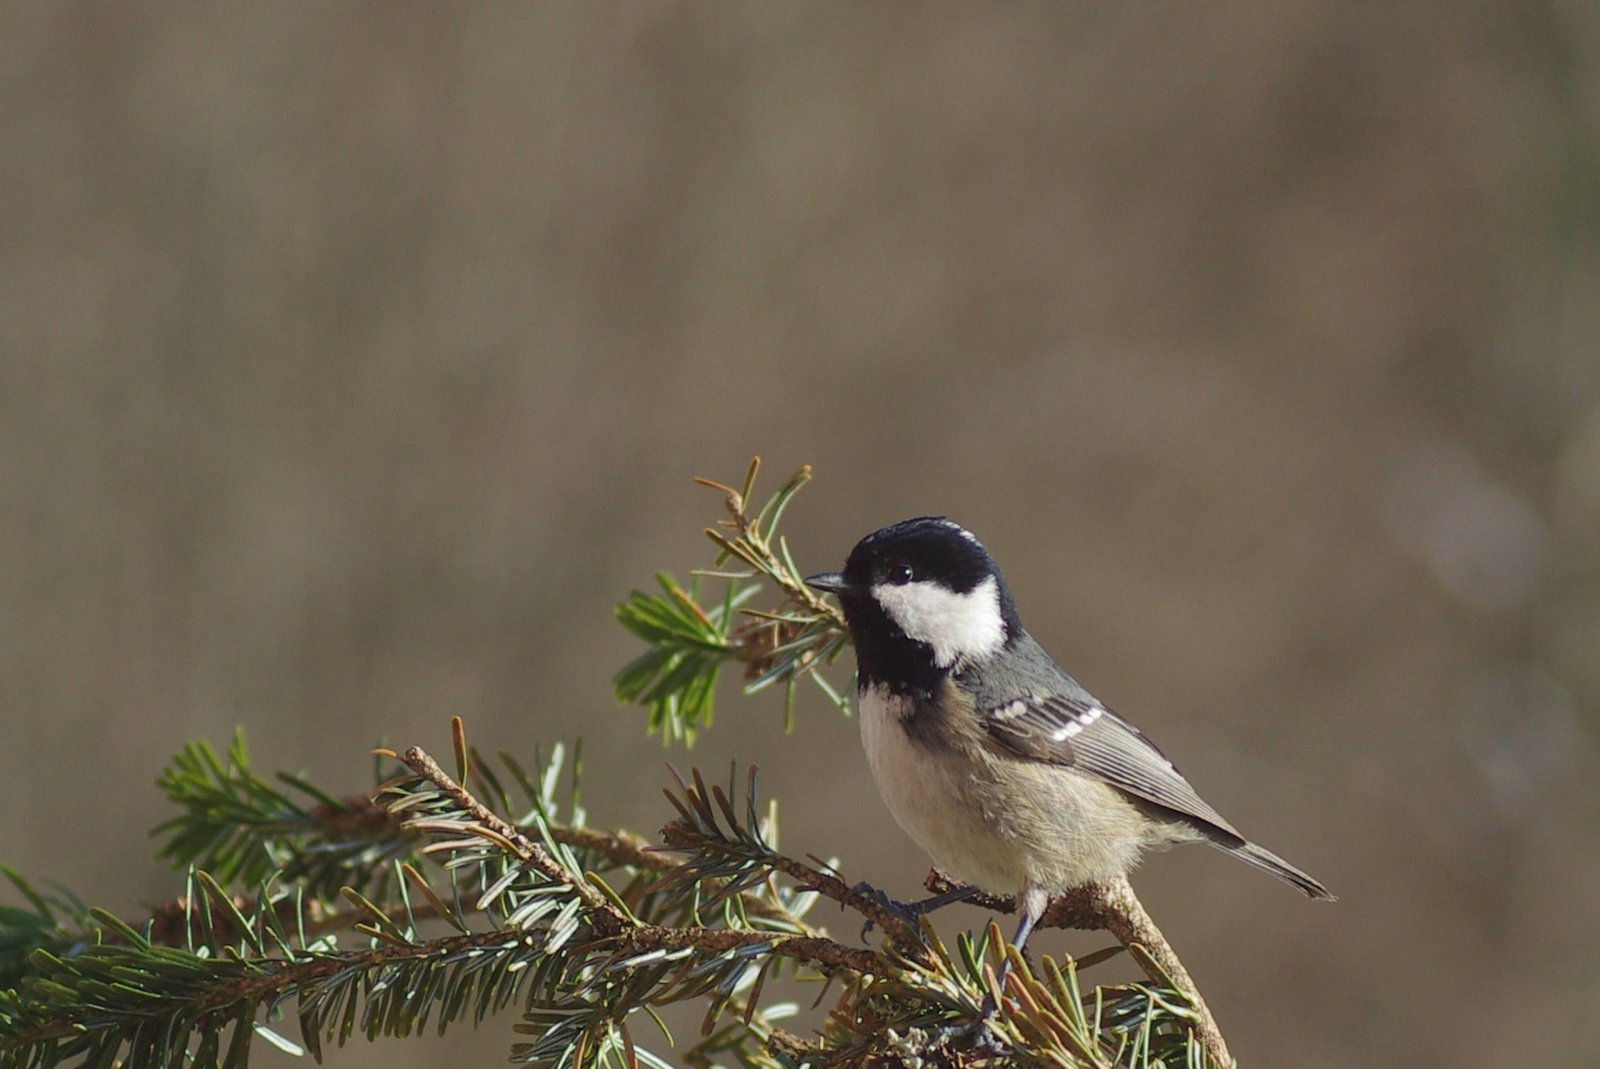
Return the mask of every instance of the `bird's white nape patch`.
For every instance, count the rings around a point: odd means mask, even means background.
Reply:
[[[997,652],[1005,642],[1005,624],[1000,605],[998,584],[994,576],[988,576],[969,592],[957,592],[937,582],[921,581],[899,584],[879,583],[872,587],[871,594],[895,624],[911,639],[925,643],[932,648],[936,665],[947,668],[959,660],[970,661]]]
[[[958,535],[973,545],[982,548],[977,536],[951,519],[944,517],[934,517],[934,521],[940,525]]]

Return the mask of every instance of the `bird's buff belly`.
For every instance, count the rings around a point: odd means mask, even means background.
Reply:
[[[861,725],[864,747],[880,793],[897,822],[943,872],[994,893],[1011,894],[1030,887],[1056,893],[1123,874],[1136,864],[1141,850],[1157,844],[1149,840],[1151,828],[1125,796],[1104,783],[1054,765],[1015,759],[986,748],[978,737],[953,738],[948,745],[934,745],[907,732],[902,722],[907,703],[874,688],[861,694]]]

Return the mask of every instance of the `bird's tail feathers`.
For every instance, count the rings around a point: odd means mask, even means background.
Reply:
[[[1214,845],[1248,863],[1294,886],[1311,898],[1333,901],[1335,897],[1324,885],[1306,873],[1269,851],[1248,840],[1236,845],[1213,840]]]

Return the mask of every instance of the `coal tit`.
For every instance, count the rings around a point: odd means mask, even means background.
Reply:
[[[1091,883],[1108,883],[1125,877],[1144,851],[1183,842],[1206,842],[1323,900],[1333,897],[1323,884],[1243,836],[1206,802],[1153,744],[1061,669],[1024,629],[1000,569],[972,533],[940,516],[897,522],[858,542],[841,572],[810,576],[807,584],[839,596],[857,656],[861,729],[866,754],[881,794],[898,823],[943,871],[976,889],[1018,895],[1019,925],[1014,943],[1021,947],[1052,896]],[[959,892],[920,904],[925,908],[961,896]]]

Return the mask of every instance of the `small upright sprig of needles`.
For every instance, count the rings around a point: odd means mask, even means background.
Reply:
[[[777,528],[791,499],[811,478],[811,468],[805,465],[752,514],[750,505],[761,463],[755,457],[738,489],[700,476],[694,482],[723,494],[728,515],[704,532],[720,550],[712,568],[697,570],[687,588],[665,571],[656,575],[660,593],[635,592],[615,610],[620,623],[647,643],[647,650],[617,673],[613,681],[618,700],[646,705],[649,729],[669,741],[679,739],[692,743],[698,731],[711,724],[715,684],[722,667],[731,661],[743,666],[745,694],[753,694],[779,683],[783,684],[785,725],[792,727],[796,692],[801,681],[810,680],[841,710],[849,710],[848,687],[836,687],[820,670],[832,664],[849,643],[840,609],[809,587]],[[778,605],[762,609],[744,607],[763,590],[759,578],[771,582],[784,597]],[[723,581],[722,596],[710,605],[701,603],[705,581]]]

